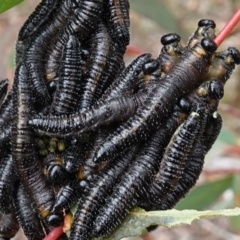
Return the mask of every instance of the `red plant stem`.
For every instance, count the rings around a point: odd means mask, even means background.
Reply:
[[[61,226],[59,227],[57,227],[52,230],[43,240],[55,240],[57,239],[62,235],[63,231],[63,227]]]
[[[133,45],[128,45],[127,48],[126,53],[129,55],[140,55],[145,53],[143,50]]]
[[[236,174],[240,174],[240,169],[229,169],[213,170],[207,170],[203,169],[203,174],[206,175],[214,175],[212,174],[223,175]]]
[[[232,30],[237,24],[240,20],[240,9],[238,9],[238,10],[230,20],[220,32],[217,36],[214,41],[215,41],[215,43],[219,46],[229,34]]]

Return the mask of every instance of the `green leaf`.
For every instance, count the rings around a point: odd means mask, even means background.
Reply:
[[[184,30],[179,27],[172,13],[166,8],[164,4],[160,3],[162,2],[158,0],[153,0],[149,1],[145,0],[130,0],[130,9],[135,11],[145,16],[159,24],[159,25],[172,32],[181,33],[182,36],[184,36]]]
[[[1,13],[8,10],[9,9],[22,2],[24,1],[22,0],[1,0],[0,3],[0,13]]]
[[[187,196],[176,205],[176,209],[180,210],[185,209],[191,209],[202,210],[207,208],[208,207],[217,200],[226,189],[231,188],[233,180],[233,176],[231,175],[222,179],[201,185],[201,186],[195,188],[188,193]]]
[[[234,197],[233,202],[234,206],[235,206],[239,207],[240,205],[240,188],[239,186],[240,178],[239,174],[235,174],[237,175],[234,175],[233,183],[233,187]],[[240,216],[236,216],[238,217],[231,218],[230,221],[230,229],[233,231],[237,231],[239,230],[240,222]]]
[[[230,145],[236,145],[238,141],[238,139],[234,134],[229,131],[225,129],[222,129],[218,137],[219,140],[226,143]]]
[[[179,211],[174,209],[165,211],[153,211],[147,212],[141,209],[136,209],[129,213],[129,214],[124,221],[121,226],[114,231],[109,237],[105,238],[99,238],[97,239],[112,240],[117,240],[125,237],[136,236],[140,236],[144,232],[146,228],[152,225],[158,225],[168,227],[172,227],[177,226],[181,224],[191,224],[195,220],[202,218],[222,217],[239,216],[240,214],[240,208],[236,208],[234,209],[230,209],[211,211],[205,211],[187,210]]]

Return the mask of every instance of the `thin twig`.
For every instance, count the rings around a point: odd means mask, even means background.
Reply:
[[[240,9],[238,9],[238,10],[230,20],[220,32],[217,36],[214,41],[215,41],[215,43],[219,46],[230,33],[235,26],[236,26],[240,19]]]

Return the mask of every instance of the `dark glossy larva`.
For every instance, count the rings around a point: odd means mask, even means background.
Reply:
[[[15,211],[27,237],[31,239],[41,239],[56,227],[63,224],[63,217],[77,204],[70,235],[71,239],[90,239],[95,236],[104,236],[109,234],[124,218],[133,207],[140,206],[147,210],[172,208],[179,199],[183,197],[196,182],[202,169],[205,155],[215,140],[221,128],[221,117],[216,113],[219,102],[224,92],[224,85],[236,64],[240,64],[240,53],[233,47],[219,53],[215,51],[214,34],[215,22],[206,19],[199,21],[198,27],[184,48],[180,43],[180,37],[176,34],[167,34],[161,38],[162,50],[157,59],[151,59],[151,54],[144,54],[135,59],[126,69],[123,57],[129,40],[129,0],[43,0],[20,31],[16,47],[16,67],[14,86],[1,105],[1,100],[8,91],[0,91],[0,211],[10,212]],[[7,229],[3,238],[11,237]],[[33,130],[30,125],[35,129],[40,128],[39,132]],[[189,125],[194,129],[189,133]],[[0,215],[0,234],[2,228]]]
[[[65,24],[67,20],[73,12],[72,5],[72,1],[66,1],[60,0],[57,9],[51,13],[49,17],[50,19],[37,30],[35,35],[33,39],[31,39],[29,46],[26,51],[26,64],[33,87],[35,100],[34,100],[43,105],[50,102],[50,97],[45,83],[43,67],[45,63],[38,60],[40,59],[44,59],[44,56],[50,42],[58,35],[57,33],[62,24]]]
[[[13,118],[13,91],[11,90],[7,95],[7,96],[4,101],[1,107],[0,112],[0,122],[11,122],[11,121]]]
[[[200,133],[196,141],[195,146],[189,158],[186,163],[186,165],[181,178],[179,180],[177,185],[174,189],[161,204],[156,207],[161,210],[171,209],[180,199],[184,197],[189,190],[195,185],[198,179],[203,167],[205,154],[209,151],[216,139],[221,130],[222,122],[221,116],[217,113],[214,113],[211,117],[210,115],[206,124],[205,131]],[[203,127],[205,123],[201,123],[201,127]]]
[[[11,154],[7,153],[6,153],[1,156],[0,165],[0,212],[7,214],[9,214],[13,212],[13,196],[16,189],[16,177],[14,172],[14,168],[13,161]]]
[[[63,31],[60,32],[58,38],[52,43],[48,49],[47,58],[45,65],[45,72],[46,80],[48,81],[48,85],[55,83],[57,85],[58,79],[59,81],[61,66],[62,59],[63,57],[63,53],[70,35],[68,32],[63,30]]]
[[[85,182],[83,181],[80,182],[76,180],[70,183],[62,188],[61,189],[56,196],[56,199],[53,206],[51,211],[50,216],[50,218],[52,214],[54,216],[57,214],[64,214],[68,211],[69,211],[72,206],[78,202],[82,195],[86,187]]]
[[[142,69],[142,65],[148,60],[149,60],[151,55],[149,54],[143,54],[134,60],[121,74],[117,79],[109,88],[106,92],[101,99],[101,100],[106,101],[111,99],[112,98],[117,97],[125,91],[128,91],[132,86],[136,84],[136,83],[135,79]],[[56,122],[51,126],[55,126],[53,130],[61,131],[63,131],[57,128],[61,126],[64,127],[64,126],[65,125],[60,122],[63,121],[64,117],[63,116],[59,117],[51,117],[50,121]],[[40,120],[31,121],[30,124],[37,127],[48,125],[48,121],[42,120],[38,119]]]
[[[19,65],[16,70],[15,75],[13,90],[15,93],[14,99],[15,115],[15,119],[12,126],[11,149],[13,159],[14,163],[14,169],[18,177],[22,183],[24,188],[28,195],[33,201],[33,206],[34,210],[38,212],[41,218],[46,218],[49,213],[54,201],[54,194],[53,190],[48,184],[41,170],[41,166],[37,158],[37,154],[35,150],[35,145],[33,139],[33,135],[27,124],[30,115],[32,107],[30,97],[30,86],[28,81],[26,67],[23,65]],[[56,216],[56,219],[50,224],[54,225],[58,225],[62,221],[61,216]]]
[[[217,79],[221,81],[224,85],[229,78],[232,72],[235,67],[235,65],[240,64],[240,52],[235,48],[227,48],[229,49],[219,52],[217,52],[211,62],[211,67],[210,65],[209,71],[207,77],[209,80],[213,79]]]
[[[105,205],[101,208],[99,214],[94,222],[93,229],[93,236],[101,236],[106,235],[122,222],[123,219],[126,215],[138,202],[142,196],[146,195],[149,184],[153,176],[156,172],[164,152],[164,149],[167,145],[172,135],[176,129],[182,122],[186,116],[186,115],[176,110],[170,118],[168,124],[160,129],[152,135],[150,140],[144,144],[140,146],[140,152],[136,155],[135,159],[121,178],[121,180],[114,188],[112,195],[107,198]]]
[[[16,191],[14,199],[14,205],[16,213],[16,216],[19,224],[23,230],[24,233],[28,240],[42,240],[45,236],[45,234],[41,223],[37,213],[33,211],[32,207],[31,206],[31,201],[21,184],[19,184],[16,189]]]
[[[74,135],[99,128],[99,127],[107,125],[117,121],[123,121],[130,117],[134,115],[137,109],[142,106],[148,95],[155,86],[155,84],[159,81],[161,72],[160,73],[159,63],[155,60],[151,60],[149,63],[148,61],[142,66],[143,70],[142,79],[138,82],[135,83],[135,85],[141,85],[141,88],[145,88],[144,90],[140,91],[135,94],[127,94],[127,93],[120,98],[114,98],[110,100],[100,101],[92,107],[78,114],[71,115],[66,118],[68,123],[68,128],[72,130],[65,133],[63,124],[65,116],[58,118],[48,118],[36,120],[35,118],[32,123],[42,127],[39,129],[49,129],[48,125],[51,125],[51,128],[60,129],[56,131],[63,133],[64,136],[70,135]],[[121,93],[126,87],[123,82],[121,85],[123,87],[114,90],[111,94],[113,97],[117,92]],[[146,87],[147,85],[151,85],[151,87]],[[57,136],[60,136],[60,133],[57,133]]]
[[[165,121],[169,115],[173,107],[177,100],[185,95],[195,88],[200,85],[207,73],[211,58],[216,49],[216,45],[211,39],[202,39],[202,45],[198,44],[191,50],[182,54],[179,61],[172,67],[167,76],[162,79],[160,87],[153,88],[146,101],[146,105],[136,113],[134,117],[119,127],[114,134],[110,135],[102,145],[96,152],[94,160],[97,162],[111,158],[119,154],[123,149],[127,149],[141,139],[143,140],[148,138],[151,131],[159,127],[159,125]],[[188,68],[184,67],[188,64]],[[202,55],[199,55],[200,51]]]
[[[18,36],[18,41],[22,41],[27,39],[30,35],[34,33],[43,22],[46,21],[54,6],[56,5],[57,1],[53,0],[44,0],[40,2],[40,3],[36,8],[34,11],[28,18],[20,30]]]
[[[166,74],[179,59],[180,56],[183,52],[183,48],[180,42],[181,39],[179,35],[172,33],[162,36],[162,37],[160,40],[163,46],[160,53],[158,57],[159,62],[161,66],[161,71]]]
[[[221,130],[222,126],[222,119],[221,115],[217,112],[214,112],[213,114],[208,117],[205,131],[203,137],[204,135],[205,140],[203,140],[204,151],[205,155],[211,148],[213,144],[217,138]]]
[[[103,8],[103,1],[101,0],[82,0],[80,8],[79,8],[75,11],[74,16],[69,22],[67,27],[69,31],[69,32],[73,34],[78,32],[80,34],[82,38],[87,39],[90,35],[96,28],[102,12]]]
[[[176,185],[178,184],[178,181],[184,170],[187,160],[191,154],[192,150],[194,147],[193,143],[196,135],[199,131],[200,125],[200,120],[201,116],[197,113],[193,112],[185,122],[177,131],[171,140],[165,151],[164,156],[161,162],[158,173],[156,175],[150,187],[149,193],[151,201],[156,205],[160,205],[163,200],[165,200],[169,193],[171,193]]]
[[[107,67],[103,73],[102,74],[101,80],[99,84],[97,85],[95,97],[93,100],[93,105],[96,104],[96,103],[105,92],[108,88],[110,86],[111,86],[114,81],[121,72],[124,69],[125,65],[123,58],[123,56],[127,48],[119,46],[113,42],[112,42],[110,51],[111,53]]]
[[[81,85],[82,87],[81,78],[82,74],[80,62],[81,62],[81,53],[80,44],[77,38],[71,35],[68,40],[63,53],[62,65],[59,82],[58,83],[58,87],[54,95],[52,103],[50,109],[50,113],[58,115],[59,114],[70,113],[74,111],[77,107],[79,103],[79,92],[81,92]]]
[[[105,92],[101,98],[101,101],[105,101],[109,100],[113,98],[119,97],[119,95],[131,90],[130,89],[136,84],[136,79],[137,77],[140,73],[142,69],[143,64],[148,61],[151,57],[151,54],[142,54],[131,62],[128,67],[125,68]]]
[[[6,151],[7,153],[10,145],[9,140],[10,142],[11,133],[11,129],[12,123],[10,122],[7,124],[0,122],[0,153],[2,157]]]
[[[101,84],[101,78],[104,71],[106,71],[108,65],[110,60],[111,50],[111,38],[108,33],[106,28],[103,23],[99,23],[96,30],[95,34],[92,35],[91,48],[91,54],[89,60],[89,69],[86,74],[85,78],[83,81],[83,94],[81,97],[80,106],[80,110],[88,108],[91,105],[96,94],[96,91],[97,85]]]
[[[187,48],[191,48],[196,45],[196,44],[201,42],[202,39],[206,37],[209,38],[214,39],[215,37],[215,31],[216,25],[214,21],[212,20],[207,19],[203,19],[198,22],[198,27],[197,29],[192,35],[189,39],[187,43]]]
[[[110,195],[115,184],[116,184],[121,180],[121,176],[134,159],[135,152],[135,148],[134,148],[116,161],[115,164],[106,167],[96,178],[89,186],[89,190],[84,192],[84,196],[80,202],[78,209],[74,217],[74,223],[71,229],[70,239],[75,240],[80,238],[83,239],[88,239],[91,235],[92,226],[92,222],[97,215],[99,207],[105,203],[106,197]]]
[[[3,101],[4,100],[6,95],[7,95],[8,86],[9,84],[9,80],[7,79],[0,81],[0,106],[2,105]]]
[[[76,146],[72,146],[67,149],[66,150],[63,154],[62,156],[64,164],[65,169],[69,172],[72,173],[77,172],[78,167],[82,164],[84,164],[85,158],[84,160],[83,156],[86,146],[86,144],[79,144]]]
[[[126,46],[129,44],[130,39],[129,28],[130,24],[129,19],[129,10],[128,6],[127,1],[123,0],[109,0],[107,6],[107,7],[109,11],[109,27],[111,35],[115,42],[119,44],[119,45]]]

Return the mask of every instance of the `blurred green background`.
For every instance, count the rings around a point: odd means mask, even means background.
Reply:
[[[237,67],[232,77],[227,83],[225,89],[225,95],[219,107],[219,112],[222,116],[224,121],[223,129],[218,139],[207,156],[205,166],[197,185],[176,207],[178,209],[198,209],[196,210],[231,208],[240,205],[240,143],[239,139],[240,129],[240,67]],[[185,43],[192,32],[196,29],[198,20],[205,18],[212,19],[217,23],[216,33],[218,33],[240,6],[240,1],[232,0],[206,0],[198,1],[184,0],[180,1],[176,0],[129,0],[131,12],[131,45],[142,51],[152,53],[153,57],[157,57],[161,48],[160,38],[164,33],[174,32],[178,33],[182,38],[182,42]],[[169,240],[174,239],[191,239],[195,240],[202,239],[213,240],[240,239],[240,217],[228,219],[202,220],[198,221],[191,226],[181,226],[170,230],[161,228],[154,232],[143,237],[146,240],[151,240],[164,239]],[[8,78],[12,81],[14,73],[14,47],[18,32],[21,26],[28,16],[39,2],[36,0],[25,0],[20,4],[1,14],[0,15],[0,79]],[[224,49],[230,46],[240,49],[240,23],[218,49]],[[127,63],[137,56],[137,55],[130,51],[126,56]],[[6,0],[2,2],[10,2],[10,0]],[[21,0],[15,0],[15,2],[21,2]],[[3,5],[0,2],[0,10]]]

